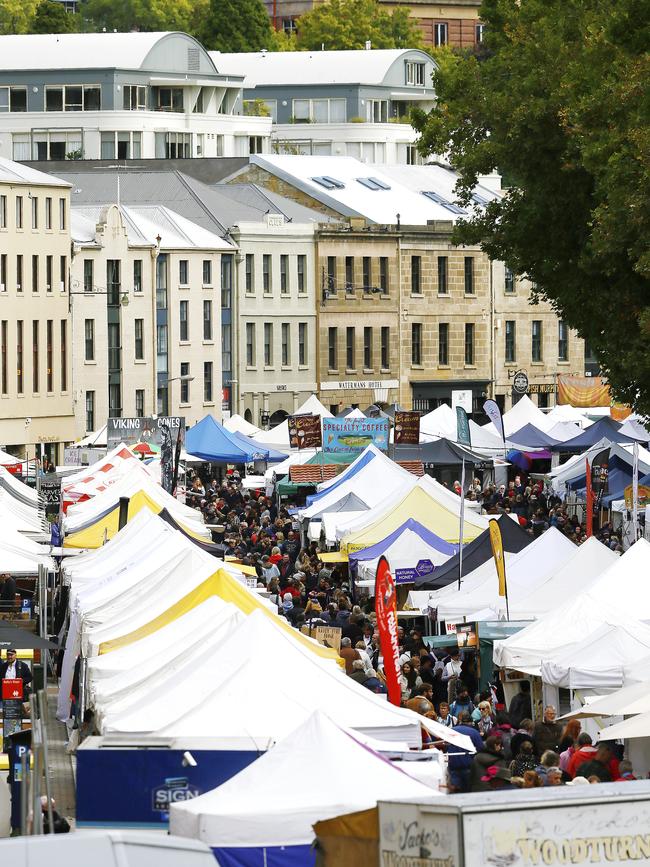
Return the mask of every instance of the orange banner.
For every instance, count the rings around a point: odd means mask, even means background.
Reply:
[[[601,377],[587,377],[564,375],[558,375],[557,381],[558,389],[558,404],[584,408],[610,406],[611,398],[609,386]]]

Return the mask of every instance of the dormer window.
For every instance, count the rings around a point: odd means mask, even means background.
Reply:
[[[420,62],[406,61],[406,85],[425,87],[425,63]]]

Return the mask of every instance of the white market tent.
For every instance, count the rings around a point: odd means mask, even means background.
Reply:
[[[409,519],[401,527],[388,537],[370,548],[349,555],[349,559],[357,561],[359,578],[364,581],[375,579],[380,556],[385,556],[390,564],[391,572],[399,583],[401,570],[414,570],[418,562],[429,562],[435,567],[441,565],[457,552],[459,546],[453,546],[433,534],[413,519]]]
[[[225,738],[248,735],[261,744],[283,737],[295,727],[297,719],[307,717],[316,708],[326,709],[340,724],[356,728],[379,739],[405,741],[414,746],[420,743],[419,718],[411,712],[389,704],[345,675],[334,661],[317,657],[259,610],[251,614],[217,645],[209,648],[201,658],[169,672],[162,670],[159,676],[142,684],[136,692],[106,709],[103,722],[103,733],[152,733],[172,737],[200,737]],[[256,684],[254,701],[251,701],[251,678]]]
[[[255,441],[264,445],[289,454],[291,450],[289,438],[289,430],[288,421],[286,418],[283,422],[268,431],[262,431],[255,436]],[[332,418],[332,415],[319,400],[315,395],[311,395],[292,415],[311,414],[318,415],[322,418]]]
[[[96,431],[92,432],[85,437],[75,443],[74,442],[74,447],[102,447],[107,445],[107,425],[105,425]]]
[[[524,597],[544,585],[554,573],[568,562],[576,553],[576,546],[565,536],[554,528],[550,528],[533,542],[515,555],[506,566],[506,576],[509,599],[514,607]],[[496,569],[492,561],[487,561],[492,568],[483,581],[470,589],[461,588],[460,592],[456,590],[438,602],[438,618],[454,621],[466,617],[470,619],[495,619],[493,610],[505,610],[505,600],[498,595],[498,583]],[[491,609],[486,615],[485,609]]]
[[[558,419],[549,420],[549,416],[543,413],[532,401],[528,395],[523,395],[512,408],[502,415],[506,439],[529,424],[541,431],[548,432]],[[493,423],[489,422],[482,428],[495,435],[499,436]]]
[[[634,444],[628,443],[615,443],[606,439],[602,439],[580,455],[575,455],[549,473],[552,486],[555,491],[563,491],[565,486],[585,475],[586,459],[590,462],[596,454],[606,448],[610,448],[610,458],[615,456],[632,467],[634,458],[633,457]],[[650,472],[650,452],[640,444],[638,448],[639,458],[639,473],[640,477]]]
[[[647,443],[650,439],[650,430],[649,423],[639,416],[634,415],[628,417],[624,422],[619,430],[619,434]]]
[[[322,712],[315,712],[287,737],[241,772],[216,789],[183,804],[173,805],[170,811],[170,833],[200,839],[213,848],[218,859],[220,850],[226,850],[230,866],[250,863],[251,849],[263,849],[259,862],[266,863],[267,849],[282,847],[288,860],[291,850],[287,847],[310,846],[314,840],[313,824],[317,821],[374,807],[379,799],[428,798],[437,794],[434,790],[411,778],[357,740],[352,732],[343,730]],[[320,770],[315,777],[310,771],[315,762]]]
[[[524,596],[511,596],[509,602],[509,611],[511,620],[532,620],[537,619],[557,607],[559,601],[566,597],[568,590],[572,595],[587,591],[593,586],[599,576],[619,560],[619,555],[592,536],[582,545],[575,547],[572,556],[555,571],[549,574],[548,579]]]
[[[34,575],[38,573],[38,566],[42,565],[49,569],[54,569],[53,559],[48,555],[46,549],[42,549],[42,554],[27,550],[21,545],[15,546],[6,540],[5,533],[13,535],[14,531],[10,529],[3,531],[3,536],[0,540],[0,572],[13,574]]]
[[[0,486],[10,494],[18,501],[26,505],[30,505],[35,508],[42,506],[41,498],[36,490],[23,482],[6,469],[4,465],[0,464]]]
[[[553,686],[571,689],[617,689],[623,684],[625,665],[650,654],[650,627],[630,619],[627,623],[603,624],[579,643],[548,656],[541,664],[541,677],[544,682]]]
[[[582,431],[579,425],[568,421],[558,421],[546,432],[548,436],[560,442],[564,442],[579,436]]]
[[[599,732],[599,740],[603,741],[626,740],[650,737],[650,713],[647,712],[636,715],[610,726],[602,728]]]
[[[593,424],[593,420],[587,416],[587,412],[591,412],[591,409],[574,407],[570,405],[556,405],[547,413],[547,417],[552,423],[561,422],[571,422],[577,424],[582,430]],[[606,415],[610,415],[608,406]]]
[[[420,418],[420,432],[428,437],[435,437],[448,439],[457,443],[457,419],[455,411],[447,404],[442,404],[435,409]],[[504,445],[502,440],[495,430],[490,430],[486,427],[482,427],[471,419],[469,421],[471,448],[476,451],[503,451]]]
[[[39,534],[47,531],[47,525],[42,510],[38,507],[21,502],[4,488],[0,488],[0,524],[20,533]]]
[[[565,716],[575,718],[590,718],[608,716],[630,716],[635,714],[646,713],[650,714],[650,682],[646,681],[631,683],[610,693],[590,699],[579,710]]]
[[[93,464],[82,468],[77,471],[66,476],[63,486],[63,491],[73,490],[77,482],[86,480],[100,472],[104,473],[108,472],[121,461],[139,461],[136,457],[124,443],[121,443]]]
[[[633,619],[650,623],[650,541],[639,539],[602,574],[589,590],[590,595],[604,605],[611,604],[624,611]]]
[[[256,438],[262,431],[262,430],[246,420],[245,418],[238,414],[234,414],[223,421],[223,427],[230,432],[239,433],[252,438]]]

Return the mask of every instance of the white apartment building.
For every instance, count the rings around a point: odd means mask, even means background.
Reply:
[[[211,232],[161,205],[128,206],[112,204],[72,207],[72,231],[74,246],[71,287],[76,430],[79,437],[102,426],[107,417],[179,414],[189,426],[210,412],[221,417],[222,346],[221,341],[221,284],[222,254],[233,255],[235,247]]]
[[[274,153],[353,157],[365,163],[391,164],[413,164],[421,162],[415,143],[418,135],[407,119],[412,107],[430,110],[436,100],[431,78],[435,65],[430,55],[417,49],[388,49],[380,50],[261,52],[238,54],[209,53],[217,67],[232,74],[245,72],[244,93],[245,105],[250,106],[256,99],[263,102],[273,121],[271,149]]]
[[[0,35],[0,156],[17,160],[97,160],[242,156],[269,150],[270,118],[244,116],[242,94],[244,70],[222,75],[204,48],[186,33],[132,33]]]
[[[71,372],[71,339],[68,319],[70,235],[69,221],[70,185],[53,177],[0,158],[0,446],[18,456],[34,457],[44,453],[55,462],[62,457],[63,445],[74,438]]]
[[[262,222],[241,221],[230,232],[239,248],[237,286],[237,345],[233,404],[235,411],[256,425],[261,425],[262,416],[268,416],[271,426],[280,422],[300,406],[316,389],[316,346],[317,334],[314,223],[289,223],[282,214],[269,213]]]

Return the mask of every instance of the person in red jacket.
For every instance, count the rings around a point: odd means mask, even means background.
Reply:
[[[573,778],[578,775],[579,767],[584,763],[593,759],[596,753],[596,748],[593,746],[591,737],[587,732],[583,732],[578,736],[577,749],[571,757],[567,766],[567,773]]]

